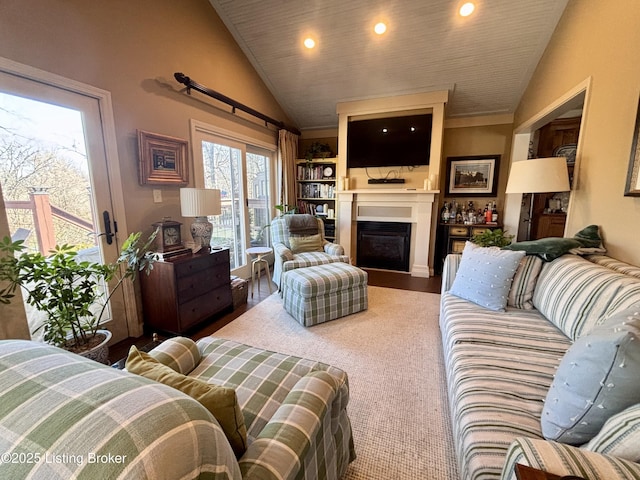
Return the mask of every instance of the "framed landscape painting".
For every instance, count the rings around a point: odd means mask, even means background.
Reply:
[[[453,196],[495,196],[497,193],[498,178],[500,155],[486,155],[482,156],[473,156],[447,157],[446,186],[446,194]]]
[[[139,155],[139,180],[141,185],[166,185],[183,186],[188,184],[187,141],[181,139],[143,131],[138,131]]]

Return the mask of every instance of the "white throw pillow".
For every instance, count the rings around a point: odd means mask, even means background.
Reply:
[[[481,247],[470,242],[466,242],[459,267],[450,292],[459,297],[470,301],[488,309],[496,311],[504,311],[507,304],[509,292],[516,272],[525,252],[504,250],[497,247]]]

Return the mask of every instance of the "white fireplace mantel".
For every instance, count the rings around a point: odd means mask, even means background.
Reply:
[[[431,228],[431,220],[434,200],[439,191],[435,190],[400,189],[396,188],[382,189],[368,189],[348,190],[338,192],[338,241],[345,249],[345,254],[349,256],[355,265],[356,239],[357,221],[398,222],[411,223],[410,272],[412,276],[421,277],[429,277],[429,267],[428,263]]]

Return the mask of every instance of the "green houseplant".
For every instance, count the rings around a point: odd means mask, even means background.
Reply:
[[[45,313],[43,324],[36,330],[43,329],[43,338],[48,343],[82,354],[101,342],[100,325],[110,299],[126,279],[134,280],[138,271],[148,273],[158,256],[149,250],[156,236],[157,230],[140,246],[141,233],[132,233],[123,244],[118,260],[114,263],[104,264],[78,260],[78,252],[70,245],[56,246],[49,256],[26,251],[22,241],[12,242],[9,237],[4,237],[0,243],[0,281],[4,282],[0,292],[0,303],[11,303],[17,288],[22,287],[27,294],[26,303]],[[110,290],[105,291],[104,285],[115,278],[116,282]]]
[[[506,232],[501,229],[487,229],[482,234],[474,235],[471,239],[472,242],[480,246],[485,247],[496,246],[501,248],[511,244],[512,240],[515,237],[512,235],[507,235]]]

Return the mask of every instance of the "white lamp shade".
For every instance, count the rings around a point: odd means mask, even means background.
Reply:
[[[221,214],[221,201],[220,190],[214,189],[192,188],[180,188],[181,213],[183,217],[203,217]]]
[[[570,187],[567,166],[565,157],[551,157],[549,158],[539,158],[513,162],[511,168],[506,189],[506,193],[535,193],[560,192],[569,191]]]

